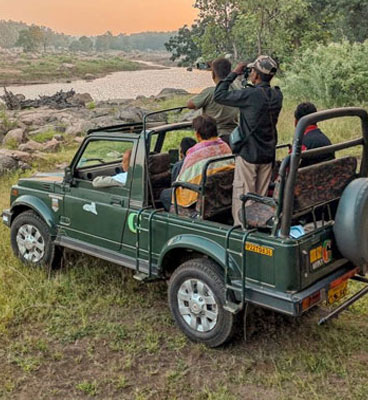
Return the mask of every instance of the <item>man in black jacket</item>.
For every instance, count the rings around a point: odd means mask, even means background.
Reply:
[[[239,155],[236,160],[233,190],[233,199],[232,212],[235,226],[240,224],[239,213],[241,206],[240,195],[252,192],[263,196],[267,194],[267,190],[270,182],[277,141],[277,133],[276,126],[282,105],[283,95],[278,87],[271,88],[270,82],[277,70],[277,63],[270,56],[259,56],[252,64],[241,63],[223,80],[217,84],[213,98],[220,104],[239,108],[240,112],[239,134],[241,140],[232,148],[234,153]],[[232,82],[240,75],[244,73],[245,67],[251,68],[249,78],[252,84],[242,89],[230,91],[229,88]]]

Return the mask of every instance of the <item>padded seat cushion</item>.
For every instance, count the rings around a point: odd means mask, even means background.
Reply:
[[[354,178],[356,174],[357,160],[355,157],[346,157],[316,164],[307,167],[301,168],[298,172],[294,193],[294,212],[301,211],[321,203],[341,197],[342,193],[345,188]]]
[[[268,227],[272,227],[273,222],[273,218],[275,215],[276,208],[265,204],[255,202],[245,207],[246,217],[246,221],[249,226],[263,228]],[[241,216],[242,211],[240,209],[239,214],[240,220],[242,220],[242,214]]]
[[[162,173],[170,170],[170,157],[168,153],[161,153],[157,154],[151,154],[148,158],[148,166],[151,176],[154,175]]]
[[[154,187],[166,187],[166,188],[170,187],[171,183],[171,175],[169,171],[165,171],[158,174],[155,174],[151,175],[151,180],[153,188]]]
[[[196,210],[200,212],[203,200],[204,212],[204,219],[210,218],[218,214],[232,206],[232,191],[234,176],[234,169],[228,169],[230,170],[221,171],[207,177],[205,188],[205,196],[203,199],[200,195],[196,205]]]
[[[335,159],[298,169],[296,182],[294,190],[294,206],[293,213],[297,214],[310,209],[314,206],[340,198],[346,186],[356,177],[357,159],[354,157],[343,157],[345,158]],[[265,228],[269,226],[276,211],[274,207],[255,202],[246,207],[246,217],[248,225],[254,227],[261,227]],[[280,185],[279,178],[275,183],[275,189],[273,195],[274,200],[278,201]],[[239,214],[241,220],[241,211]]]

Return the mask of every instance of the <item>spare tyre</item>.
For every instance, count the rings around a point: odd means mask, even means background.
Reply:
[[[339,202],[335,218],[334,231],[336,242],[339,250],[343,256],[357,266],[362,266],[368,263],[368,178],[359,178],[352,181],[345,189]]]

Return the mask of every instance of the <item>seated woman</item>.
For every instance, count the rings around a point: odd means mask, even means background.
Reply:
[[[230,147],[224,141],[218,137],[216,122],[213,118],[205,114],[197,117],[193,120],[193,127],[195,131],[198,143],[188,150],[182,167],[178,176],[177,181],[186,182],[194,184],[200,184],[202,177],[203,167],[208,160],[221,157],[232,154]],[[194,191],[179,187],[176,192],[178,205],[185,208],[195,205],[199,195]],[[233,160],[222,160],[218,162],[210,164],[207,173],[208,176],[225,170],[234,168]]]
[[[180,147],[180,154],[181,160],[176,162],[172,167],[171,176],[171,183],[175,181],[179,175],[180,171],[185,159],[188,150],[196,144],[196,142],[193,138],[189,137],[185,137],[181,140]],[[162,191],[160,195],[160,200],[165,210],[168,211],[170,210],[172,195],[172,188],[167,188]]]

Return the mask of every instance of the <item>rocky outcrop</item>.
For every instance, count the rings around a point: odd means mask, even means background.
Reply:
[[[24,129],[22,128],[19,128],[8,131],[2,142],[5,146],[10,144],[14,145],[18,145],[24,142],[26,138]]]
[[[150,99],[143,97],[137,100],[131,99],[115,99],[93,103],[92,97],[87,93],[74,94],[67,97],[68,107],[64,108],[45,106],[27,109],[6,110],[4,115],[0,120],[0,140],[4,148],[0,148],[0,174],[18,168],[29,168],[29,163],[35,159],[47,159],[46,153],[59,151],[63,141],[72,140],[77,143],[81,143],[86,132],[91,129],[105,126],[118,125],[125,123],[139,123],[150,110],[140,106],[149,102],[174,96],[188,94],[185,90],[168,88],[161,91],[159,95]],[[149,116],[148,123],[167,123],[167,113]],[[26,100],[23,95],[14,95],[14,98],[21,102]],[[186,120],[190,119],[192,115],[188,113]],[[84,107],[91,102],[91,106]]]
[[[180,96],[189,95],[190,93],[183,89],[169,88],[165,88],[161,90],[161,92],[156,96],[155,97],[160,100],[167,99],[177,96]]]

